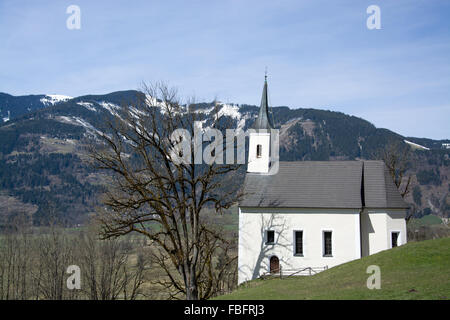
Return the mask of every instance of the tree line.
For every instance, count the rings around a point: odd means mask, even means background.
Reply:
[[[80,299],[99,300],[136,299],[143,295],[142,286],[146,278],[146,272],[149,267],[149,259],[142,248],[143,244],[129,239],[100,241],[94,231],[89,229],[82,231],[74,232],[55,226],[44,228],[29,228],[17,224],[0,234],[0,299],[13,300],[53,300]],[[80,289],[69,289],[67,282],[69,278],[68,267],[74,265],[80,268]]]

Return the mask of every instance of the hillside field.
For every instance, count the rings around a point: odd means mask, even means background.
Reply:
[[[340,265],[312,276],[296,276],[283,279],[276,278],[265,280],[255,280],[242,284],[237,290],[230,294],[221,296],[215,299],[230,299],[267,300],[271,299],[290,300],[313,299],[366,299],[370,300],[381,299],[429,299],[446,300],[450,299],[450,237],[419,242],[411,242],[405,245]],[[371,274],[366,273],[367,267],[371,265],[376,265],[380,267],[381,273],[381,289],[367,289],[367,279]]]

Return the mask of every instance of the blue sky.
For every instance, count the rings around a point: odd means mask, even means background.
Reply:
[[[259,104],[265,67],[268,66],[270,102],[273,106],[305,107],[333,110],[361,117],[380,127],[387,128],[404,135],[439,139],[450,138],[450,1],[427,0],[279,1],[212,1],[137,1],[64,0],[42,1],[0,0],[0,91],[15,95],[47,93],[75,96],[139,88],[142,81],[164,81],[179,88],[182,96],[195,96],[198,101],[210,101],[216,98],[225,102]],[[381,8],[381,30],[370,30],[366,27],[367,7],[374,4]],[[81,30],[68,30],[66,8],[73,3],[81,8]]]

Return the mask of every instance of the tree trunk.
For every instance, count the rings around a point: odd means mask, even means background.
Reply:
[[[195,268],[190,268],[190,270],[186,270],[188,274],[187,273],[186,282],[186,300],[199,300],[197,284],[195,272]]]

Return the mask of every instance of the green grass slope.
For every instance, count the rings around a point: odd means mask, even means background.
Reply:
[[[437,239],[418,242],[414,242],[334,267],[313,276],[304,276],[290,277],[285,279],[255,280],[242,285],[237,290],[230,294],[218,297],[216,299],[248,299],[252,300],[279,299],[285,300],[292,299],[404,299],[450,299],[450,238]],[[371,274],[366,273],[367,267],[371,265],[379,265],[381,272],[381,289],[368,289],[366,284],[368,278]]]

